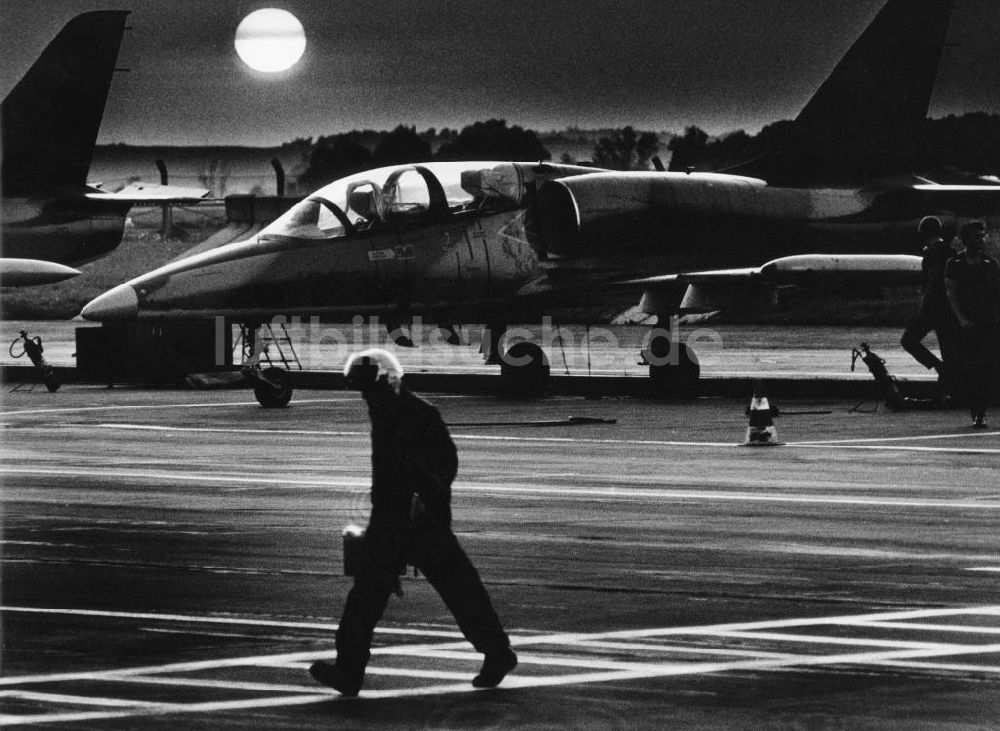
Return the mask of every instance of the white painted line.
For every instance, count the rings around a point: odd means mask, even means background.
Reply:
[[[638,661],[612,660],[582,656],[562,656],[520,653],[518,657],[519,665],[534,665],[559,668],[584,668],[595,670],[629,671],[647,667],[649,663]],[[477,667],[482,661],[482,655],[472,650],[450,650],[424,647],[415,649],[405,645],[376,648],[372,649],[372,655],[385,655],[466,661]]]
[[[550,444],[555,443],[564,444],[568,443],[619,446],[623,445],[646,446],[699,447],[728,447],[737,446],[735,442],[704,442],[649,440],[631,440],[558,437],[531,437],[453,433],[453,440]],[[272,437],[290,436],[341,437],[370,437],[370,431],[346,430],[311,430],[214,428],[202,427],[176,427],[157,425],[148,425],[103,423],[89,426],[95,428],[122,430],[257,435]]]
[[[465,434],[458,432],[451,435],[454,440],[533,444],[549,444],[554,443],[623,446],[645,446],[695,448],[714,448],[740,446],[734,442],[704,442],[657,440],[635,440],[553,437],[535,437]],[[877,439],[837,440],[826,442],[804,442],[784,443],[785,447],[800,449],[829,449],[875,451],[907,451],[937,453],[1000,455],[1000,448],[940,447],[923,447],[892,444],[868,444],[864,442],[884,442],[949,438],[968,434]],[[327,437],[369,437],[369,431],[353,431],[240,429],[233,428],[175,427],[153,425],[116,424],[97,424],[94,428],[124,430],[217,433],[249,435],[265,435],[269,437],[292,436]],[[984,436],[1000,436],[1000,433],[991,433]]]
[[[936,663],[913,661],[887,661],[879,664],[883,666],[931,670],[940,672],[1000,674],[1000,666],[965,664],[954,664]]]
[[[976,455],[1000,455],[1000,448],[993,449],[958,447],[951,448],[943,447],[923,447],[892,445],[827,444],[786,444],[785,446],[797,449],[840,450],[908,452],[937,453]]]
[[[282,642],[301,640],[301,638],[291,634],[279,635],[246,632],[198,630],[190,627],[177,629],[142,627],[138,631],[153,634],[170,634],[183,635],[189,637],[205,637],[251,639],[259,641]]]
[[[393,668],[369,665],[366,669],[366,675],[374,675],[398,677],[407,677],[461,681],[470,681],[475,671],[466,672],[439,671],[422,669],[414,667],[406,668]],[[281,664],[271,663],[267,667],[276,667],[307,672],[312,662],[290,662]],[[481,661],[483,656],[476,654],[477,662]],[[274,689],[284,689],[284,686],[273,686]],[[170,679],[160,679],[165,683],[170,683]],[[313,687],[306,690],[313,690]]]
[[[216,616],[128,612],[101,610],[26,607],[0,605],[0,612],[51,615],[87,616],[111,619],[121,619],[201,624],[212,624],[321,630],[333,634],[338,627],[337,623],[298,622],[262,619],[249,619],[232,616]],[[395,628],[378,626],[375,631],[380,634],[402,636],[433,637],[463,639],[464,635],[459,631]]]
[[[903,441],[939,440],[946,439],[962,439],[1000,436],[1000,432],[978,432],[967,431],[960,433],[951,433],[931,435],[888,437],[864,438],[829,440],[816,440],[789,442],[788,446],[803,446],[872,443],[883,443]]]
[[[0,686],[8,686],[71,681],[101,681],[120,682],[131,677],[173,673],[196,672],[234,667],[257,666],[267,666],[269,662],[279,660],[283,662],[304,660],[331,659],[336,657],[336,651],[322,652],[313,651],[287,654],[198,661],[108,670],[67,672],[63,673],[4,677],[0,677]]]
[[[28,691],[12,690],[0,692],[0,698],[10,698],[37,702],[59,704],[93,706],[115,708],[176,708],[175,704],[162,703],[100,697],[60,694]]]
[[[799,656],[787,659],[752,660],[723,663],[650,664],[631,670],[531,677],[512,675],[505,680],[503,688],[534,688],[683,676],[742,671],[771,671],[792,669],[798,667],[818,667],[840,665],[880,665],[887,662],[971,654],[1000,652],[1000,645],[948,646],[937,649],[916,649],[855,653],[827,656]],[[0,717],[0,723],[52,723],[171,714],[190,714],[283,707],[332,701],[330,693],[198,703],[162,710],[154,708],[125,712],[102,713],[48,714]],[[396,698],[478,692],[468,683],[362,692],[362,699]]]
[[[470,682],[475,672],[457,672],[426,670],[411,668],[390,668],[370,666],[366,669],[366,674],[391,677],[406,677],[456,681],[466,683]]]
[[[882,648],[913,649],[921,649],[932,650],[942,648],[969,647],[952,643],[919,642],[913,641],[882,640],[869,638],[852,638],[815,635],[803,635],[788,633],[733,631],[720,631],[709,633],[714,637],[721,637],[743,639],[824,645],[829,645]],[[864,623],[851,623],[851,626],[865,626]]]
[[[129,481],[142,480],[169,482],[194,482],[273,486],[289,486],[368,489],[371,483],[370,479],[360,480],[320,480],[271,478],[221,474],[206,472],[197,473],[149,470],[69,468],[19,467],[0,465],[0,474],[21,475],[34,475],[73,477],[87,477],[107,479],[121,478]]]
[[[370,437],[370,431],[346,430],[307,430],[285,429],[250,429],[234,428],[182,427],[159,425],[144,425],[121,423],[100,423],[86,426],[89,428],[122,431],[138,431],[180,433],[202,433],[248,435],[257,435],[269,437],[299,436],[320,437]]]
[[[860,621],[851,623],[850,626],[900,630],[964,633],[971,634],[987,634],[1000,635],[1000,627],[984,627],[965,625],[955,625],[883,621]]]
[[[604,649],[621,652],[630,651],[656,652],[666,654],[716,655],[733,657],[782,658],[798,657],[796,654],[771,652],[762,650],[747,650],[684,646],[673,644],[634,643],[593,640],[582,640],[573,644],[574,647],[593,649]]]
[[[581,641],[616,639],[636,640],[641,638],[664,637],[683,635],[712,635],[719,632],[771,630],[798,627],[818,627],[830,625],[851,625],[856,622],[871,621],[894,621],[943,617],[976,616],[1000,617],[1000,604],[987,606],[929,609],[812,618],[801,618],[687,627],[611,631],[599,633],[543,635],[512,640],[512,644],[520,646],[532,644],[571,644]]]
[[[965,569],[966,571],[975,572],[996,573],[1000,573],[1000,567],[974,567]]]
[[[522,498],[536,496],[540,499],[559,497],[567,499],[584,500],[599,498],[614,500],[656,500],[662,502],[688,500],[837,505],[951,509],[1000,510],[1000,501],[989,502],[976,500],[918,499],[862,497],[847,497],[836,495],[800,495],[780,493],[718,491],[714,490],[677,490],[666,484],[662,489],[654,490],[625,487],[597,488],[578,487],[556,488],[537,486],[484,485],[464,483],[456,483],[452,491],[484,494],[516,495]]]
[[[911,658],[940,657],[968,654],[1000,652],[1000,645],[978,646],[944,646],[937,648],[928,648],[856,653],[836,655],[799,655],[784,659],[770,659],[739,661],[728,663],[700,663],[646,664],[632,670],[523,678],[515,674],[505,679],[503,688],[538,687],[574,684],[726,672],[745,670],[778,670],[813,666],[881,664],[890,660],[902,660]],[[401,691],[378,691],[370,694],[374,697],[401,697],[418,693],[424,689],[405,689]]]
[[[162,708],[154,707],[138,711],[90,712],[7,715],[0,716],[0,726],[51,723],[78,723],[91,721],[154,716],[159,715],[207,713],[231,710],[250,710],[288,706],[304,705],[329,701],[336,691],[325,692],[319,691],[310,695],[290,696],[286,695],[275,698],[264,698],[247,700],[184,704]]]
[[[845,625],[868,621],[887,621],[962,616],[1000,616],[1000,605],[978,607],[933,609],[813,618],[800,618],[703,626],[608,631],[599,633],[561,633],[512,638],[512,644],[518,647],[555,644],[569,645],[604,640],[693,635],[718,636],[736,632],[751,632],[802,627]],[[197,672],[233,667],[262,666],[335,658],[335,651],[319,652],[313,651],[273,655],[228,658],[108,670],[0,678],[0,686],[20,685],[71,680],[96,680],[117,681],[127,677],[172,673]],[[162,614],[147,614],[19,607],[0,607],[0,611],[51,614],[68,614],[119,618],[124,617],[200,622],[207,618]],[[463,660],[479,656],[465,649],[470,646],[464,641],[456,642],[373,648],[373,654],[416,655],[455,651]],[[936,654],[943,651],[960,654],[975,651],[978,646],[931,643],[904,643],[907,652],[920,652]],[[246,620],[212,617],[207,621],[254,624],[274,626],[269,620]],[[380,630],[392,634],[422,634],[422,630],[390,630]],[[546,658],[526,656],[525,664],[546,664]],[[282,623],[282,626],[300,626],[313,627],[313,623]],[[574,662],[564,658],[550,658],[570,666]],[[995,651],[984,645],[982,652],[1000,652],[1000,644]],[[778,657],[769,662],[786,662],[785,658]],[[798,662],[800,656],[793,656],[789,661]],[[440,634],[434,630],[426,634]],[[796,639],[802,636],[787,635]]]
[[[680,500],[864,506],[947,509],[990,511],[1000,509],[1000,497],[989,501],[974,499],[921,499],[858,497],[846,497],[842,495],[769,493],[754,491],[738,492],[715,490],[678,490],[666,485],[658,489],[623,487],[547,487],[539,485],[523,486],[475,483],[465,481],[455,483],[452,491],[498,496],[517,496],[519,500],[528,498],[585,501],[601,498],[612,501],[653,500],[660,502],[674,502]],[[197,472],[77,468],[15,467],[0,464],[0,475],[45,476],[110,479],[126,480],[133,483],[138,480],[172,483],[185,482],[205,486],[215,484],[302,488],[323,488],[359,492],[369,489],[370,479],[298,479],[255,477]]]
[[[370,665],[366,669],[366,675],[372,675],[392,677],[420,678],[457,681],[465,683],[469,682],[477,670],[463,672],[428,670],[414,667],[402,668],[395,668]],[[312,663],[307,662],[299,663],[272,664],[268,667],[281,667],[287,669],[299,670],[306,672]],[[476,654],[475,658],[477,663],[481,662],[483,656]],[[164,682],[171,682],[165,678]]]
[[[271,694],[283,692],[290,693],[309,693],[326,692],[324,688],[317,686],[313,681],[308,685],[295,685],[272,683],[262,683],[216,680],[202,677],[194,678],[188,678],[155,676],[122,676],[114,680],[121,682],[140,685],[148,685],[205,688],[220,690],[231,690],[245,692],[263,692]],[[306,670],[311,663],[298,663],[286,665],[291,668]]]
[[[505,688],[530,688],[722,672],[789,669],[799,667],[857,664],[882,664],[970,654],[1000,653],[1000,645],[951,645],[916,643],[890,643],[895,648],[904,645],[905,649],[835,655],[792,655],[730,662],[686,663],[615,663],[603,660],[522,655],[524,664],[578,666],[584,662],[592,672],[534,677],[514,675],[506,680]],[[905,611],[836,617],[740,623],[688,628],[659,628],[573,635],[561,634],[514,638],[515,645],[544,644],[578,645],[603,639],[697,635],[722,636],[758,630],[813,626],[852,625],[868,622],[964,616],[1000,616],[1000,606]],[[0,717],[0,723],[38,723],[79,722],[152,715],[206,713],[230,710],[247,710],[317,703],[332,700],[333,691],[302,695],[176,705],[145,706],[126,711],[55,713]],[[112,671],[0,679],[5,684],[48,683],[63,679],[87,679],[113,681],[137,678],[149,673],[180,673],[234,667],[303,662],[336,654],[312,652],[194,662]],[[463,659],[477,659],[479,654],[459,649],[468,645],[461,642],[376,649],[381,654],[456,657]],[[364,698],[394,698],[474,692],[468,682],[434,686],[363,692]],[[780,640],[813,641],[802,636],[773,633]],[[387,674],[412,674],[405,670],[388,669]],[[200,682],[196,679],[178,679],[180,683]],[[759,640],[769,633],[759,633],[753,636]],[[173,679],[162,678],[168,686]],[[178,615],[153,615],[160,618]],[[820,638],[826,643],[832,638]]]
[[[110,405],[79,407],[67,407],[25,410],[0,411],[4,417],[26,415],[39,415],[63,413],[82,413],[102,411],[129,411],[179,409],[196,409],[259,406],[259,401],[248,401],[192,403],[144,404],[128,405]],[[357,401],[357,398],[344,397],[340,398],[312,399],[298,399],[293,403],[302,404],[337,403]]]

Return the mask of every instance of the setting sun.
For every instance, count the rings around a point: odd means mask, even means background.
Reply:
[[[303,26],[293,14],[285,10],[273,8],[264,8],[251,13],[244,18],[237,28],[235,38],[235,47],[238,54],[245,64],[258,71],[269,73],[284,71],[296,64],[305,51],[306,40]]]

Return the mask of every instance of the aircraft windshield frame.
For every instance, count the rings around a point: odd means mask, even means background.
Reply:
[[[508,210],[521,205],[527,192],[523,172],[515,162],[461,161],[395,165],[357,173],[328,184],[294,206],[259,233],[260,237],[301,238],[319,240],[339,239],[388,224],[442,220],[465,211],[485,211]]]

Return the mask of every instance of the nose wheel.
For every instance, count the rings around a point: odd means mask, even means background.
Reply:
[[[251,383],[256,397],[263,408],[283,408],[287,406],[293,396],[293,388],[287,371],[281,368],[271,367],[262,370],[258,368],[248,368],[243,372]]]

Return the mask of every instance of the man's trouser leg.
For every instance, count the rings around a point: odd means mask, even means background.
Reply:
[[[344,673],[361,681],[370,656],[370,648],[375,627],[385,611],[391,590],[384,576],[357,576],[348,595],[340,622],[336,633],[337,665]]]
[[[952,323],[938,323],[934,328],[937,335],[943,368],[939,381],[945,392],[951,395],[956,395],[960,387],[960,380],[963,368],[962,359],[961,332]]]
[[[993,398],[997,363],[996,357],[997,343],[997,333],[995,327],[985,327],[980,335],[980,350],[981,358],[978,364],[979,368],[980,400],[978,405],[979,413],[985,416],[987,409]]]
[[[336,634],[337,664],[345,673],[356,675],[359,683],[370,658],[370,648],[375,627],[385,611],[390,594],[398,588],[398,568],[402,554],[404,535],[403,522],[372,519],[366,531],[362,559],[358,572],[347,598],[341,620]]]
[[[989,392],[991,353],[993,344],[991,334],[981,329],[977,329],[969,331],[963,331],[962,336],[968,399],[968,403],[973,416],[985,415]]]
[[[900,341],[902,347],[927,369],[935,369],[941,366],[942,361],[933,354],[922,342],[933,327],[926,317],[918,317],[911,321],[905,329]]]
[[[460,629],[476,650],[484,654],[493,654],[509,648],[509,639],[503,628],[477,571],[450,530],[435,530],[431,532],[424,532],[418,539],[414,559],[417,566],[441,597],[454,616]]]

